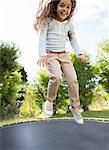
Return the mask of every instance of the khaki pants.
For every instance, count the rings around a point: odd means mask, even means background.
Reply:
[[[76,107],[78,107],[80,105],[79,96],[79,91],[77,78],[75,70],[71,61],[68,54],[67,53],[57,54],[50,53],[46,56],[48,57],[48,62],[47,67],[49,74],[49,79],[47,92],[46,99],[50,100],[48,101],[53,101],[56,97],[57,92],[62,78],[62,71],[64,75],[64,77],[68,85],[68,89],[70,101],[71,106]]]

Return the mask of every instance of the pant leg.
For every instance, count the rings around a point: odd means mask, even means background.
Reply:
[[[49,75],[49,79],[46,98],[47,99],[50,101],[53,101],[56,97],[57,92],[60,85],[61,80],[62,76],[61,66],[59,61],[58,58],[57,60],[58,56],[57,54],[53,54],[50,56],[49,54],[48,58],[48,62],[47,67]]]
[[[68,85],[68,89],[69,95],[71,106],[76,107],[78,107],[80,105],[79,94],[79,88],[78,84],[77,77],[75,70],[71,61],[68,55],[69,54],[65,54],[64,59],[63,57],[64,61],[65,62],[61,62],[62,70],[64,74],[65,79]]]

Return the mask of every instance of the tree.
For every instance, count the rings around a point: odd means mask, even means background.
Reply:
[[[17,61],[17,57],[18,58],[20,53],[18,48],[16,48],[15,44],[11,44],[1,41],[0,44],[0,102],[1,106],[0,111],[0,115],[3,117],[7,115],[9,113],[15,113],[17,108],[16,100],[18,96],[17,93],[19,89],[20,91],[20,86],[22,81],[21,79],[21,75],[17,70],[19,69],[19,65]]]
[[[98,51],[104,51],[108,53],[109,55],[109,40],[107,39],[103,40],[98,44]]]
[[[26,83],[28,81],[27,78],[27,73],[24,68],[25,67],[21,67],[18,72],[21,72],[21,76],[23,76],[21,78],[24,83]]]
[[[37,96],[36,100],[37,106],[38,104],[41,109],[42,107],[42,105],[45,99],[45,97],[47,89],[48,77],[48,75],[46,71],[47,70],[41,69],[38,73],[37,81],[35,81],[36,92],[36,96]]]
[[[20,90],[22,81],[21,82],[21,77],[20,73],[19,73],[16,71],[15,71],[10,74],[12,75],[5,75],[4,81],[0,84],[0,105],[1,103],[0,108],[0,116],[3,118],[9,114],[16,114],[18,109],[17,103],[16,101],[18,97],[17,91],[18,92]]]
[[[105,40],[105,41],[100,42],[99,46],[98,44],[97,58],[96,66],[97,74],[99,81],[98,79],[99,84],[101,84],[104,88],[104,89],[108,94],[109,92],[109,40]]]
[[[0,82],[2,82],[4,80],[5,74],[10,74],[10,73],[15,71],[18,67],[18,66],[17,57],[18,59],[20,52],[19,54],[19,50],[20,49],[16,48],[15,44],[11,43],[11,44],[1,41],[0,44]]]
[[[94,67],[89,63],[91,62],[85,63],[83,63],[79,58],[75,57],[75,62],[74,60],[74,56],[72,54],[71,57],[72,62],[73,64],[73,60],[74,62],[74,66],[77,73],[77,78],[79,83],[80,99],[81,105],[85,111],[88,110],[88,105],[91,104],[94,94],[93,96],[93,91],[96,85],[96,74],[94,72]]]
[[[20,113],[21,117],[22,115],[26,117],[28,116],[31,117],[38,115],[40,112],[40,108],[39,108],[37,104],[36,106],[36,101],[35,103],[36,97],[35,90],[33,85],[28,84],[26,87],[26,92],[24,94],[24,100],[20,108]]]

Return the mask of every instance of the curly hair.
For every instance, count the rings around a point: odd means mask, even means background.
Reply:
[[[57,6],[60,1],[61,0],[46,0],[49,2],[45,2],[45,0],[40,0],[39,7],[37,13],[36,12],[36,17],[34,25],[34,28],[37,30],[41,29],[40,28],[40,26],[43,21],[48,18],[54,18],[55,19],[57,15]],[[70,15],[65,19],[68,20],[72,17],[72,16],[76,6],[76,0],[71,0],[72,5]]]

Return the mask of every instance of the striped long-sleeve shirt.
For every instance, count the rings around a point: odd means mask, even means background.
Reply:
[[[49,51],[57,52],[66,51],[66,42],[68,38],[68,33],[70,34],[70,38],[69,39],[72,47],[76,53],[77,54],[81,53],[80,52],[79,48],[75,35],[74,28],[71,22],[70,22],[66,20],[62,22],[58,21],[54,19],[50,19],[44,22],[43,23],[40,30],[39,39],[39,56],[46,56],[46,52]]]

